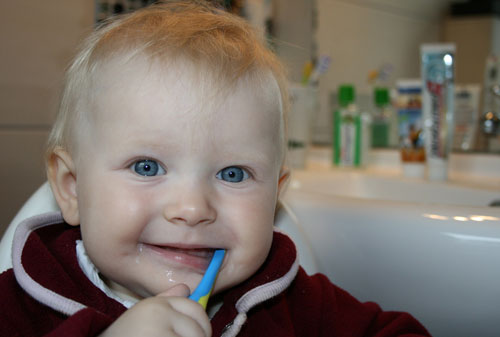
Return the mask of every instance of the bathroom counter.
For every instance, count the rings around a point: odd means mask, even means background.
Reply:
[[[304,168],[296,169],[292,171],[301,174],[308,171],[312,174],[329,172],[335,174],[338,172],[350,172],[372,176],[399,179],[403,181],[412,181],[429,182],[426,178],[405,177],[403,173],[403,166],[400,159],[400,154],[398,150],[394,149],[375,149],[371,151],[368,157],[368,164],[360,168],[340,168],[332,165],[332,151],[330,147],[318,146],[313,146],[308,151],[307,160]],[[440,182],[432,182],[439,184],[448,184],[488,190],[493,190],[500,191],[500,154],[480,154],[452,153],[450,157],[449,166],[449,180]]]

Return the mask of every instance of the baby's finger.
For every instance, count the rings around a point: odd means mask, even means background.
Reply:
[[[210,322],[208,317],[203,307],[198,303],[189,299],[180,297],[176,297],[174,298],[170,298],[169,301],[173,308],[178,312],[184,315],[184,317],[188,317],[194,320],[199,327],[203,330],[205,336],[212,336],[212,330]],[[184,330],[182,324],[175,324],[176,332],[180,334],[180,332]],[[187,323],[186,325],[186,329],[189,328]],[[187,334],[184,336],[188,336],[191,334]]]
[[[175,316],[175,321],[172,327],[173,332],[176,336],[189,337],[211,337],[211,331],[206,331],[194,318],[183,315]]]

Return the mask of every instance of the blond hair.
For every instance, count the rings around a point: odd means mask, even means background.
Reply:
[[[58,114],[48,139],[47,159],[58,146],[71,151],[72,139],[85,112],[85,103],[91,93],[92,81],[101,66],[105,66],[106,62],[120,55],[145,55],[166,63],[179,59],[187,60],[215,78],[213,84],[220,89],[224,86],[229,87],[245,75],[260,85],[273,81],[279,92],[276,98],[282,118],[282,136],[283,148],[286,142],[287,84],[285,70],[278,59],[266,46],[259,33],[254,30],[245,20],[215,7],[204,1],[192,1],[166,1],[111,20],[94,31],[84,42],[66,73],[65,84]]]

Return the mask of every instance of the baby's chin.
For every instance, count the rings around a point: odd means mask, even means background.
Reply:
[[[227,290],[237,286],[243,282],[251,277],[259,268],[248,269],[241,266],[237,268],[226,266],[226,268],[219,274],[217,279],[212,293],[213,295],[221,293]]]

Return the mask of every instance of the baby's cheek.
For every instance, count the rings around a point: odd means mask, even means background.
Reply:
[[[270,247],[270,242],[260,242],[260,245],[250,245],[246,250],[241,252],[241,254],[234,252],[233,256],[229,253],[227,264],[223,268],[219,276],[216,288],[221,288],[225,289],[233,287],[244,281],[250,277],[262,266],[268,255]]]

